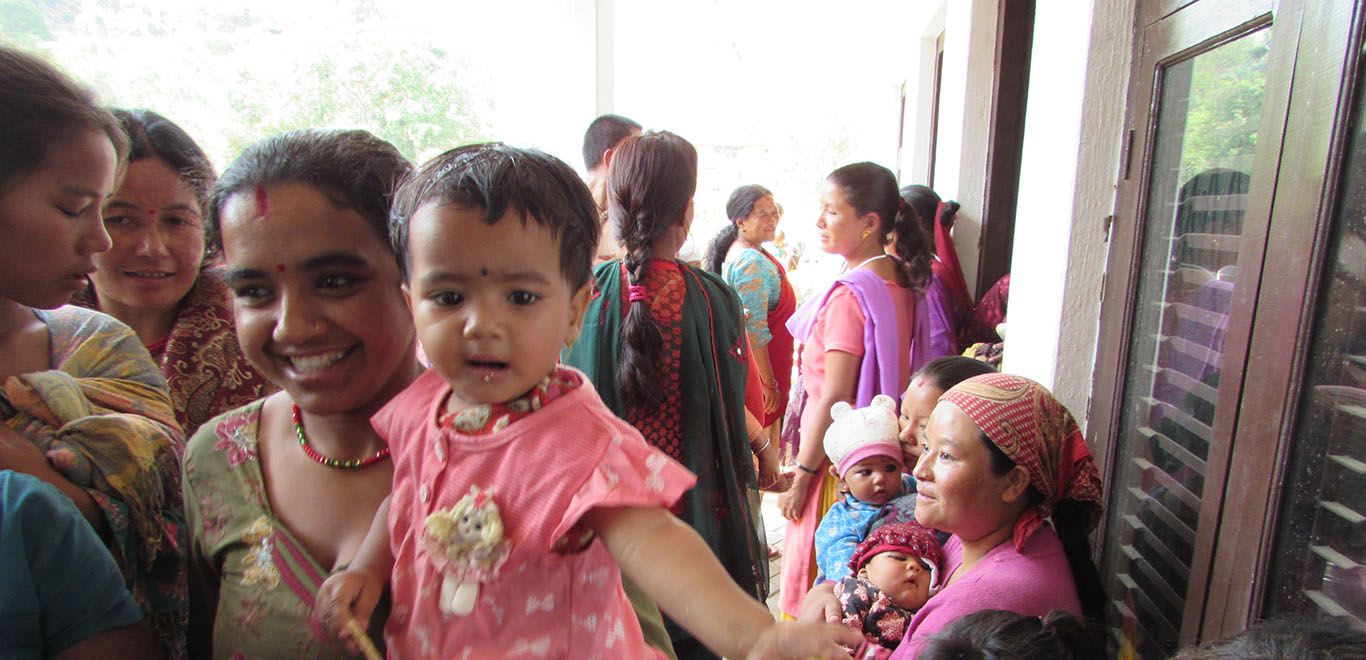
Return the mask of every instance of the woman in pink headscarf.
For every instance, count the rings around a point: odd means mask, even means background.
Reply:
[[[998,373],[973,377],[953,387],[941,397],[928,424],[920,458],[913,472],[917,480],[916,518],[921,524],[952,534],[943,547],[945,586],[916,613],[894,658],[913,658],[927,639],[956,619],[982,609],[999,609],[1040,617],[1057,608],[1097,621],[1101,619],[1104,598],[1087,537],[1101,515],[1101,483],[1094,461],[1072,416],[1047,389],[1030,379]],[[833,599],[817,586],[804,608],[803,619],[834,611]]]

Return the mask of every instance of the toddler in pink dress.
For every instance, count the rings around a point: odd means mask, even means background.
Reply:
[[[557,364],[561,350],[576,339],[591,294],[591,261],[598,237],[597,211],[587,190],[567,165],[541,152],[485,143],[456,148],[427,163],[398,191],[390,225],[418,335],[433,367],[376,414],[371,422],[392,447],[394,487],[351,567],[325,581],[316,609],[325,627],[344,639],[349,618],[366,620],[388,583],[393,605],[384,635],[392,658],[599,657],[649,658],[663,655],[646,643],[620,581],[624,571],[673,618],[711,648],[730,657],[837,657],[853,631],[824,624],[775,623],[766,609],[734,584],[699,536],[667,511],[696,479],[680,465],[646,443],[635,429],[609,412],[582,373]]]

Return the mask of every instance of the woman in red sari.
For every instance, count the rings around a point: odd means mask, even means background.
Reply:
[[[758,396],[746,396],[746,406],[764,428],[769,428],[780,419],[789,395],[793,354],[793,338],[785,324],[796,308],[795,295],[782,265],[762,247],[763,243],[773,240],[781,214],[770,191],[760,185],[746,185],[735,189],[725,206],[731,223],[713,239],[708,255],[707,268],[719,274],[738,293],[746,318],[746,331],[754,359]]]
[[[972,315],[974,307],[951,235],[952,224],[960,204],[952,201],[945,202],[931,189],[922,185],[911,185],[901,188],[900,195],[912,212],[903,220],[919,224],[925,235],[933,240],[925,246],[930,250],[932,277],[925,291],[931,317],[931,358],[958,354],[966,344],[961,341],[963,329]]]

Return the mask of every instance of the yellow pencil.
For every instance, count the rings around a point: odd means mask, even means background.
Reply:
[[[368,660],[385,660],[383,656],[369,637],[366,631],[354,617],[348,616],[346,624],[346,630],[360,646],[364,656]]]

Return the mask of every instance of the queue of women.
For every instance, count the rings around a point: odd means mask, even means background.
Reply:
[[[816,528],[844,493],[824,449],[836,403],[863,410],[881,396],[900,401],[898,463],[916,484],[902,517],[941,533],[935,592],[911,614],[901,641],[868,657],[912,657],[955,621],[988,608],[1034,617],[1059,610],[1096,622],[1103,598],[1086,537],[1099,518],[1100,478],[1071,415],[1040,385],[952,355],[969,303],[956,258],[930,236],[941,224],[902,197],[892,172],[872,163],[845,165],[825,178],[817,224],[821,248],[845,264],[828,288],[801,305],[769,248],[782,212],[771,192],[758,184],[738,187],[726,207],[732,223],[712,243],[707,272],[674,259],[692,222],[698,152],[668,131],[631,135],[614,147],[605,191],[607,218],[624,256],[592,267],[601,232],[590,192],[565,164],[543,153],[495,144],[461,146],[416,169],[391,145],[365,131],[303,130],[270,137],[244,150],[219,177],[187,133],[153,111],[110,111],[47,62],[0,47],[0,356],[0,640],[19,657],[349,657],[387,652],[394,657],[519,655],[571,657],[847,657],[866,637],[843,622],[834,586],[814,567]],[[775,490],[788,525],[782,549],[781,619],[768,614],[769,560],[755,492]],[[791,464],[786,480],[764,466],[781,444]]]

